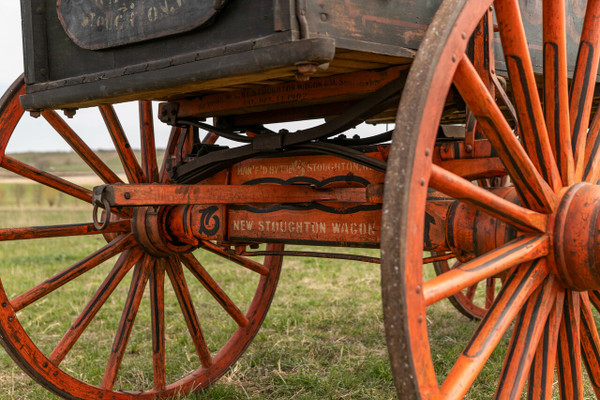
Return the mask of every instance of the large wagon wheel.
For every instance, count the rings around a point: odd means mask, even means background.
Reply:
[[[461,399],[467,394],[492,354],[504,337],[510,338],[502,366],[497,372],[496,398],[521,398],[528,380],[527,397],[533,399],[552,398],[554,373],[556,368],[561,399],[583,399],[585,375],[596,394],[600,397],[600,338],[594,318],[600,308],[600,283],[598,265],[598,211],[600,207],[600,186],[596,185],[600,174],[598,143],[600,128],[600,112],[590,119],[600,51],[600,0],[588,1],[573,80],[569,88],[566,55],[565,1],[544,0],[544,99],[540,99],[517,0],[476,1],[448,0],[443,3],[430,27],[412,67],[400,106],[386,177],[383,217],[382,257],[382,287],[386,332],[395,383],[400,398]],[[517,230],[515,238],[440,276],[424,281],[422,268],[424,216],[428,185],[467,205],[503,221]],[[519,196],[521,205],[513,204],[454,175],[431,163],[431,150],[451,83],[455,86],[502,160]],[[434,364],[439,358],[428,328],[428,312],[435,303],[501,271],[508,273],[505,282],[489,311],[445,372]],[[516,137],[500,108],[465,55],[468,40],[477,23],[492,6],[497,20],[519,122],[520,139]]]
[[[50,276],[43,276],[40,266],[14,265],[1,271],[0,300],[0,341],[11,356],[25,371],[46,388],[66,398],[89,399],[137,399],[174,396],[203,388],[215,381],[240,357],[257,332],[271,303],[280,273],[281,257],[267,256],[262,264],[234,254],[212,242],[201,243],[201,252],[217,254],[208,262],[217,264],[216,274],[229,269],[228,275],[211,276],[211,266],[200,262],[203,255],[177,243],[165,243],[173,251],[160,255],[148,248],[148,242],[156,239],[161,228],[142,210],[120,209],[102,231],[96,230],[89,214],[88,222],[69,224],[67,213],[57,225],[40,227],[1,227],[0,239],[5,247],[29,239],[38,239],[39,246],[56,246],[57,255],[82,246],[79,241],[87,235],[96,235],[98,248],[90,250],[73,263],[66,262]],[[72,182],[24,163],[6,154],[5,150],[23,115],[18,96],[25,91],[22,77],[14,83],[0,102],[0,165],[33,183],[38,183],[76,199],[91,210],[92,192]],[[99,107],[130,183],[168,182],[165,166],[160,169],[157,163],[151,103],[140,102],[139,112],[143,162],[138,163],[112,105]],[[113,184],[123,180],[103,162],[59,115],[52,111],[43,111],[40,121],[53,127],[103,182]],[[63,315],[50,317],[54,302],[72,302],[76,310],[72,317]],[[173,360],[170,346],[173,341],[188,344],[182,360]],[[91,289],[85,299],[73,298],[70,289],[87,286]],[[94,329],[110,326],[110,337],[102,353],[103,335]],[[174,129],[166,155],[172,155],[180,130]],[[127,357],[146,350],[146,360],[127,363]],[[104,311],[114,302],[122,311],[111,314]],[[46,328],[40,334],[30,322],[36,319]],[[15,281],[14,269],[25,282]],[[87,346],[78,347],[78,341],[88,340]],[[146,380],[135,379],[136,374],[150,377]],[[60,332],[53,333],[52,326],[60,326]],[[68,241],[56,244],[60,237],[66,237]],[[271,245],[270,249],[281,250],[281,245]],[[142,301],[146,291],[151,299]]]

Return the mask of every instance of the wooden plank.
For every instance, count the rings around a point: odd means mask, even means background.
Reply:
[[[375,91],[400,77],[406,71],[406,67],[393,67],[383,71],[363,71],[355,73],[322,78],[315,78],[305,82],[292,82],[271,86],[266,86],[260,89],[243,90],[238,92],[222,93],[186,100],[177,101],[178,105],[178,118],[193,117],[203,117],[215,115],[228,115],[294,107],[323,103],[328,103],[360,97]]]

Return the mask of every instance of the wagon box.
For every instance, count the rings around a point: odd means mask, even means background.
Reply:
[[[219,91],[249,85],[271,84],[283,80],[294,80],[297,75],[329,75],[358,70],[384,68],[390,65],[405,64],[412,58],[439,2],[405,2],[398,0],[381,2],[296,0],[214,1],[167,0],[123,1],[23,0],[22,5],[27,91],[22,104],[28,109],[79,107],[103,101],[114,102],[141,98],[166,99],[191,93]]]
[[[259,85],[267,85],[300,77],[335,75],[344,72],[379,69],[410,63],[441,0],[416,1],[298,0],[213,1],[167,0],[124,1],[22,0],[25,73],[28,90],[22,101],[25,109],[74,108],[101,102],[118,102],[137,99],[167,99],[193,93],[207,93]],[[542,64],[542,41],[540,33],[540,2],[522,1],[530,46],[535,67],[539,71]],[[582,18],[582,7],[576,2],[569,8],[569,66],[572,70]],[[499,73],[505,69],[498,42],[496,46]]]

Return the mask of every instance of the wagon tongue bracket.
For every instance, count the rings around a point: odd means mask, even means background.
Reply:
[[[261,204],[325,202],[331,201],[349,203],[357,203],[378,204],[382,202],[383,192],[383,184],[372,184],[365,187],[351,187],[321,188],[306,184],[290,185],[269,184],[261,185],[171,185],[149,184],[134,184],[130,185],[102,185],[94,188],[92,202],[95,207],[135,207],[214,204]]]

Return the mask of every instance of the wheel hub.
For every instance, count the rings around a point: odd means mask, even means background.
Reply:
[[[566,190],[555,213],[554,226],[550,228],[553,232],[554,262],[555,274],[566,287],[578,291],[600,289],[600,186],[583,183],[579,183]]]
[[[167,257],[175,254],[188,252],[194,249],[193,245],[186,243],[182,243],[169,233],[167,221],[172,220],[170,211],[170,207],[135,207],[132,219],[132,231],[138,243],[144,250],[147,253],[157,257]]]

